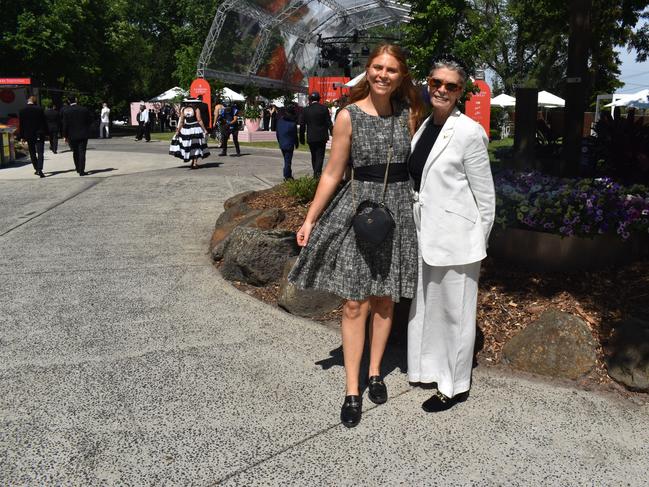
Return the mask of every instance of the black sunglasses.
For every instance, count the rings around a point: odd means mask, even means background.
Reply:
[[[428,77],[428,84],[431,88],[438,89],[445,85],[447,91],[453,93],[458,91],[462,89],[462,85],[457,83],[447,82],[436,78]]]

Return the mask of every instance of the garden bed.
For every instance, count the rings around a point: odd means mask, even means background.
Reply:
[[[533,273],[492,258],[486,258],[481,273],[477,321],[479,329],[477,345],[477,360],[481,365],[498,366],[501,360],[503,346],[510,338],[540,316],[543,311],[551,307],[579,316],[587,323],[599,344],[597,366],[590,374],[578,382],[578,386],[587,389],[615,391],[627,397],[646,398],[647,394],[631,393],[608,377],[604,361],[604,349],[611,335],[612,326],[616,321],[632,316],[649,320],[649,260],[644,260],[622,267],[586,272]],[[308,207],[278,189],[257,194],[246,203],[256,209],[280,208],[286,212],[286,218],[279,226],[284,229],[296,231],[302,223]],[[273,306],[277,306],[278,284],[260,288],[238,283],[234,283],[240,290]],[[336,326],[340,323],[341,312],[339,310],[314,319]],[[405,323],[394,323],[403,332]]]

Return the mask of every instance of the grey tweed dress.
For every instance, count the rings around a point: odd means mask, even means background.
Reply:
[[[328,291],[349,300],[364,300],[371,296],[389,296],[396,303],[401,297],[412,298],[415,292],[417,272],[417,239],[412,210],[411,182],[388,183],[384,204],[391,210],[395,220],[395,227],[384,241],[377,247],[372,247],[356,237],[352,224],[352,218],[356,209],[352,197],[351,182],[347,182],[332,200],[312,231],[307,246],[303,248],[288,278],[296,287]],[[351,163],[355,168],[386,163],[392,127],[391,117],[371,116],[355,105],[346,106],[352,122]],[[406,164],[410,151],[410,139],[407,124],[409,113],[407,107],[399,107],[394,114],[394,156],[391,164]],[[384,183],[355,180],[355,205],[365,200],[380,202]]]

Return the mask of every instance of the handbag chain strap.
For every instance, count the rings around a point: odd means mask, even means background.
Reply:
[[[394,147],[393,149],[394,139],[394,111],[391,104],[391,131],[390,142],[388,148],[388,155],[385,173],[384,177],[384,181],[382,194],[380,206],[384,205],[385,196],[387,188],[388,174],[389,170],[389,166],[392,161],[394,153]],[[352,163],[351,177],[352,176],[351,182],[352,190],[352,203],[355,208],[356,206],[355,188],[354,181],[354,167]]]

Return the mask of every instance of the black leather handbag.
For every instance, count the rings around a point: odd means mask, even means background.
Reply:
[[[384,203],[387,186],[389,166],[393,156],[394,126],[394,116],[392,116],[391,126],[392,130],[384,179],[383,190],[381,200],[379,203],[369,200],[365,200],[356,205],[354,182],[354,169],[352,165],[352,200],[356,210],[352,219],[352,223],[356,237],[372,246],[377,246],[383,242],[395,225],[394,219],[390,210],[386,207]]]

